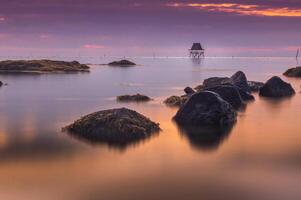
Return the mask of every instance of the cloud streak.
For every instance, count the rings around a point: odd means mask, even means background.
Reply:
[[[237,13],[236,14],[252,16],[259,16],[280,17],[301,17],[301,9],[285,7],[279,7],[273,8],[261,5],[251,4],[247,4],[227,3],[172,3],[166,5],[170,7],[183,8],[192,8],[201,10],[205,11],[214,12]]]

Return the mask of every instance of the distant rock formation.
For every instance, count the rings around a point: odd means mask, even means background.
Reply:
[[[175,107],[179,107],[183,105],[186,101],[187,100],[187,96],[172,96],[168,97],[168,98],[164,100],[164,104],[168,105],[166,106]]]
[[[131,95],[122,95],[117,97],[117,101],[124,102],[144,102],[152,100],[151,98],[145,95],[142,95],[138,93],[139,94]]]
[[[301,77],[301,66],[299,66],[297,67],[288,69],[287,71],[282,74],[289,77]]]
[[[259,94],[260,96],[277,98],[282,97],[286,97],[291,96],[295,94],[295,92],[291,85],[290,84],[285,82],[280,78],[276,76],[274,76],[265,83],[264,86],[260,88]]]
[[[159,124],[152,121],[146,117],[140,114],[135,111],[125,108],[118,109],[113,109],[96,112],[85,116],[76,121],[72,124],[62,129],[63,130],[75,135],[97,142],[107,142],[113,144],[125,144],[149,137],[153,134],[160,131]]]
[[[65,72],[63,73],[72,72],[89,72],[89,67],[76,61],[68,62],[64,61],[42,60],[7,60],[5,61],[1,61],[0,64],[0,73],[24,73],[28,72],[41,73],[60,73]]]
[[[135,66],[136,64],[135,63],[128,60],[122,60],[118,61],[114,61],[108,64],[110,66]]]

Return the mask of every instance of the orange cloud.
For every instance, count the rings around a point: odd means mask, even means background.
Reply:
[[[101,49],[106,48],[102,45],[91,44],[90,44],[83,45],[83,48],[90,49]]]
[[[166,6],[173,7],[183,7],[194,8],[207,11],[213,12],[215,11],[220,12],[235,13],[243,15],[267,16],[288,17],[301,17],[301,9],[294,9],[286,7],[273,8],[269,8],[261,5],[249,4],[224,3],[171,3],[173,4],[169,4]]]

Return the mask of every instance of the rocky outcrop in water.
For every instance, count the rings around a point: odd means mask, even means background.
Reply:
[[[232,105],[235,109],[239,109],[244,103],[238,90],[235,86],[229,85],[220,85],[214,87],[208,88],[205,90],[211,91],[216,93],[223,99]]]
[[[83,117],[76,121],[72,124],[64,128],[62,130],[81,137],[96,141],[108,142],[109,143],[124,144],[133,142],[142,139],[150,137],[153,133],[158,133],[160,130],[159,124],[152,121],[146,117],[140,114],[135,111],[124,108],[118,109],[113,109],[96,112]]]
[[[188,97],[186,96],[172,96],[168,97],[168,98],[164,100],[164,104],[168,105],[166,106],[175,107],[179,107],[183,105],[186,101]]]
[[[185,94],[187,95],[191,95],[195,93],[195,91],[190,87],[186,87],[184,90]]]
[[[251,92],[246,76],[243,71],[239,71],[237,72],[230,77],[230,83],[246,92]]]
[[[265,97],[274,97],[272,98],[286,97],[291,96],[295,94],[295,92],[291,85],[290,84],[285,82],[280,78],[276,76],[274,76],[265,83],[263,87],[262,86],[259,92],[259,95]]]
[[[224,84],[229,83],[230,83],[230,78],[226,77],[212,77],[204,80],[202,85],[203,87],[204,88],[213,87]]]
[[[5,61],[1,61],[0,64],[0,73],[24,73],[28,72],[35,73],[56,73],[81,72],[89,72],[89,67],[76,61],[68,62],[64,61],[42,60],[7,60]]]
[[[233,124],[236,120],[237,115],[235,111],[231,105],[220,97],[219,95],[213,92],[207,91],[202,91],[204,92],[199,92],[192,95],[183,106],[179,109],[174,118],[177,123],[183,125],[193,125],[200,126],[204,125],[223,127]]]
[[[139,94],[131,95],[125,95],[119,96],[117,97],[117,101],[124,102],[144,102],[152,100],[151,98],[145,95],[142,95],[138,93]]]
[[[128,60],[121,60],[119,61],[114,61],[108,64],[108,65],[113,66],[135,66],[136,64],[135,63]]]
[[[282,74],[289,77],[301,77],[301,66],[299,66],[297,67],[288,69],[287,71]]]

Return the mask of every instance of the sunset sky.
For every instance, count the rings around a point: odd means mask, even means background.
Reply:
[[[0,55],[4,56],[13,55],[88,55],[147,56],[157,55],[180,56],[187,56],[187,50],[193,42],[200,42],[204,45],[208,56],[294,56],[297,48],[301,46],[301,0],[195,0],[189,1],[177,0],[173,1],[147,0],[67,0],[0,0]]]

